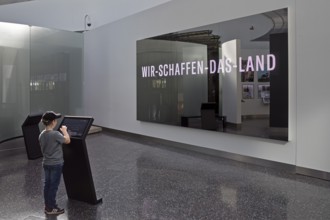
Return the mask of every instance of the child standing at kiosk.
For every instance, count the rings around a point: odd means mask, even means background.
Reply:
[[[54,130],[57,124],[57,119],[61,118],[61,114],[52,111],[48,111],[43,114],[42,118],[42,122],[45,126],[45,129],[41,132],[39,136],[39,140],[43,157],[43,166],[45,178],[44,183],[44,192],[45,210],[45,214],[56,215],[64,213],[64,209],[58,207],[56,203],[56,196],[58,188],[61,178],[64,161],[63,157],[62,144],[70,144],[70,137],[67,131],[67,127],[63,125],[60,129],[62,134],[58,131]]]

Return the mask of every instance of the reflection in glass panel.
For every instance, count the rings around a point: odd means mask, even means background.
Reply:
[[[38,27],[31,27],[31,76],[30,81],[31,103],[31,112],[43,112],[47,110],[53,110],[65,114],[78,114],[82,105],[82,62],[83,34],[65,31],[54,30]]]
[[[23,25],[0,22],[0,100],[1,98],[0,107],[0,141],[6,139],[21,135],[21,125],[29,111],[29,32],[29,26]]]
[[[45,28],[35,27],[31,27],[24,25],[0,22],[0,126],[0,142],[15,137],[22,135],[21,125],[30,113],[39,113],[48,110],[52,110],[60,112],[63,114],[79,114],[81,111],[82,101],[82,68],[83,34],[64,31],[52,30]]]
[[[160,72],[156,73],[160,77],[144,77],[138,78],[138,83],[139,87],[138,94],[138,117],[140,120],[160,122],[170,124],[177,125],[182,114],[198,114],[199,103],[207,101],[207,80],[206,75],[192,76],[177,75],[176,67],[173,63],[179,62],[184,63],[192,59],[207,60],[206,47],[207,46],[193,43],[178,42],[162,40],[146,39],[148,40],[139,41],[137,45],[138,49],[138,63],[146,63],[161,65],[161,61],[165,63],[161,68]],[[143,72],[146,76],[155,74],[155,69],[148,67],[141,66],[137,69],[143,69]],[[168,77],[170,74],[177,77]],[[196,69],[198,64],[196,62]]]
[[[288,23],[287,8],[251,16],[190,29],[148,38],[137,41],[137,120],[218,131],[288,141]]]

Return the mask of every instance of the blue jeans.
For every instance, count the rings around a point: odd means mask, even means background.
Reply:
[[[56,207],[57,205],[56,200],[56,196],[59,184],[60,184],[61,176],[62,172],[63,164],[59,164],[57,165],[43,165],[45,177],[44,184],[44,194],[45,206],[48,208],[52,209]]]

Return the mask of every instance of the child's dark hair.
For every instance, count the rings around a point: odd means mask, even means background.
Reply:
[[[42,123],[46,126],[50,125],[52,122],[53,121],[47,120],[42,119]]]

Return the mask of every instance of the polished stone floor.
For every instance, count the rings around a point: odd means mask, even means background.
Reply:
[[[238,162],[206,155],[171,147],[149,139],[139,138],[122,134],[113,134],[107,131],[100,133],[89,135],[86,140],[88,151],[97,197],[103,199],[103,203],[96,205],[92,205],[72,200],[68,200],[62,179],[58,194],[58,204],[65,208],[65,213],[56,217],[48,217],[43,213],[42,178],[41,159],[33,160],[27,160],[23,139],[21,138],[0,144],[0,220],[17,220],[64,219],[77,220],[112,219],[116,220],[155,219],[165,220],[170,219],[201,219],[205,220],[238,219],[263,219],[290,219],[305,220],[330,219],[330,182],[314,178],[289,173],[282,170],[262,167]]]

